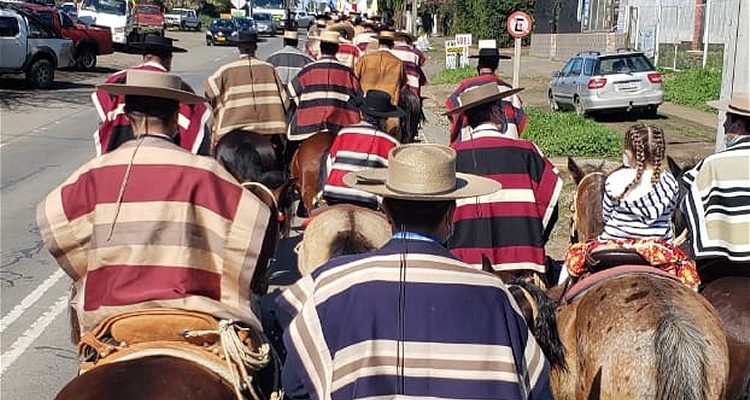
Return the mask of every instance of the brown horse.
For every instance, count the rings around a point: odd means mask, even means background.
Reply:
[[[240,382],[227,368],[226,361],[217,362],[211,357],[206,358],[200,346],[196,346],[170,330],[169,334],[176,336],[169,339],[159,339],[157,343],[147,342],[130,344],[122,352],[132,355],[116,356],[114,361],[108,361],[103,354],[101,364],[78,376],[68,383],[57,396],[55,400],[90,400],[99,399],[122,400],[146,399],[155,400],[179,399],[224,400],[240,400],[244,398],[270,398],[279,388],[278,380],[280,365],[276,357],[267,356],[268,360],[254,362],[253,367],[248,369],[249,379]],[[292,200],[288,199],[290,185],[281,167],[274,145],[268,137],[240,132],[233,132],[224,136],[215,149],[217,158],[239,181],[258,183],[246,186],[271,208],[271,214],[256,268],[249,288],[257,297],[267,292],[271,263],[285,220],[279,218],[281,208],[290,209]],[[223,335],[215,351],[237,354],[241,353],[249,357]],[[75,344],[79,344],[81,337],[76,315],[71,309],[71,337]],[[261,333],[256,333],[258,339],[253,342],[261,346],[266,341]]]
[[[570,243],[584,242],[596,238],[604,229],[601,204],[602,204],[604,183],[607,175],[603,169],[604,163],[597,165],[587,164],[581,167],[571,158],[567,158],[568,171],[576,185],[576,193],[571,208],[572,213]]]
[[[705,299],[676,280],[648,273],[627,273],[606,279],[591,281],[590,288],[571,298],[562,298],[563,286],[550,289],[550,297],[562,299],[556,311],[557,329],[565,349],[567,369],[556,368],[550,373],[553,390],[557,400],[578,399],[720,399],[724,397],[728,365],[728,354],[726,340],[719,317],[713,308]],[[582,217],[601,218],[601,185],[592,184],[579,188],[576,197],[576,210],[587,210],[577,213],[575,224],[579,240],[593,238],[598,221],[584,221]],[[570,159],[569,168],[573,175],[583,171]],[[594,200],[586,205],[581,201],[588,194]],[[574,176],[576,182],[586,182],[586,177]],[[603,177],[592,180],[603,184]]]
[[[702,288],[701,293],[717,310],[725,328],[730,357],[730,372],[727,389],[727,399],[732,400],[750,398],[750,334],[750,300],[750,277],[732,276],[717,279],[709,282]],[[681,248],[689,254],[692,250],[689,240],[688,227],[686,219],[678,207],[672,215],[672,221],[676,236],[687,239],[681,244]],[[680,179],[685,172],[692,169],[693,165],[682,167],[668,155],[667,159],[670,170],[679,182],[679,204],[686,194],[688,189]],[[717,267],[727,269],[731,268],[731,263],[727,261]]]
[[[399,102],[398,106],[405,111],[405,116],[400,121],[400,129],[401,133],[399,139],[400,143],[413,143],[418,135],[420,125],[426,121],[422,106],[422,98],[410,90],[406,86],[400,91]]]
[[[336,136],[334,132],[325,131],[317,133],[301,142],[293,156],[290,167],[292,178],[296,180],[301,199],[300,200],[308,212],[314,209],[317,204],[316,199],[322,190],[322,170],[326,163],[326,156]]]

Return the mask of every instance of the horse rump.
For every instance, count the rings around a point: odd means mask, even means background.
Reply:
[[[426,118],[422,106],[422,98],[406,87],[402,89],[401,88],[398,106],[405,111],[405,116],[400,120],[401,138],[401,143],[413,143],[418,135],[420,124],[426,121]]]

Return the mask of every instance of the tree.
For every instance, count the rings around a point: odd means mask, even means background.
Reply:
[[[513,39],[507,32],[506,27],[507,17],[515,11],[524,11],[533,16],[534,0],[455,0],[456,20],[456,27],[460,33],[471,33],[475,40],[482,39],[495,39],[500,47],[507,47],[512,45]]]

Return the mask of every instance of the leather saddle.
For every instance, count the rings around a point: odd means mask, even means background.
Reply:
[[[651,266],[651,263],[642,256],[635,250],[623,248],[607,248],[588,253],[585,260],[585,264],[588,271],[594,273],[613,268],[622,265],[628,265]]]

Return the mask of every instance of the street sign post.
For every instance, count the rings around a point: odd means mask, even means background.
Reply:
[[[511,36],[515,38],[514,42],[513,77],[512,83],[513,87],[518,87],[520,82],[521,42],[522,38],[528,35],[531,31],[533,24],[532,18],[527,13],[520,11],[515,11],[507,18],[507,30]]]

